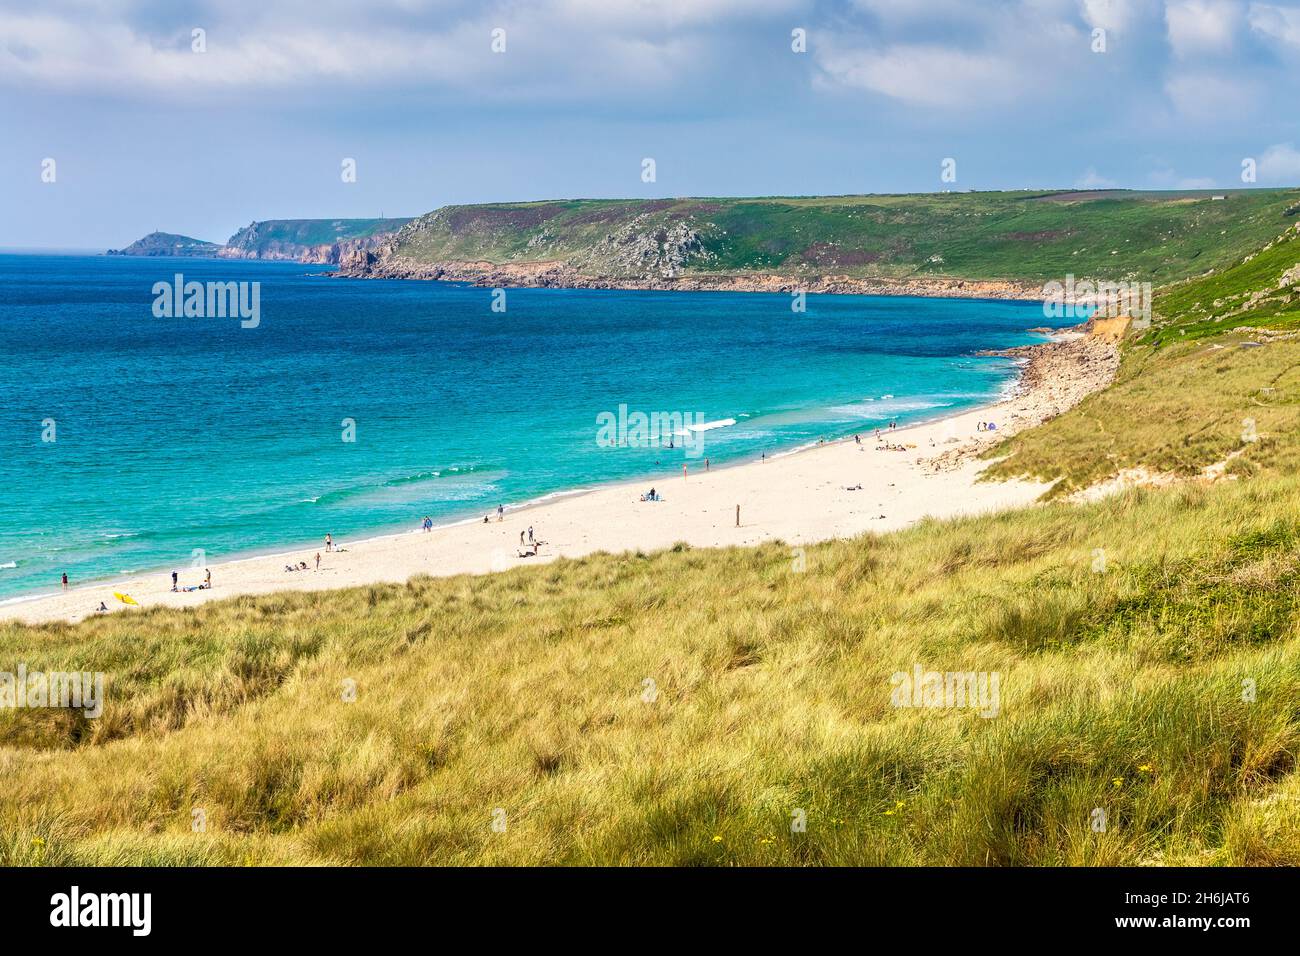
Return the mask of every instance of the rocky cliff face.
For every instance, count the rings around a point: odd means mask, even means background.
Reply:
[[[1040,300],[1044,296],[1039,283],[1002,280],[969,280],[919,276],[902,279],[860,278],[843,275],[797,275],[772,272],[729,273],[681,272],[686,265],[709,262],[708,253],[701,248],[701,234],[689,224],[684,223],[657,234],[639,234],[629,227],[607,235],[591,255],[500,264],[485,260],[456,260],[428,263],[404,255],[404,230],[377,243],[340,250],[337,276],[360,278],[392,278],[459,281],[486,287],[531,287],[647,290],[793,292]]]
[[[571,263],[576,271],[596,275],[605,274],[647,280],[655,278],[670,279],[675,277],[688,265],[704,266],[713,258],[703,247],[701,228],[694,220],[686,219],[665,223],[657,222],[644,213],[607,235],[588,252],[574,257]]]
[[[297,261],[306,263],[338,265],[345,258],[351,260],[359,253],[381,244],[390,239],[393,234],[388,232],[365,237],[344,239],[329,243],[311,244],[285,240],[267,234],[273,224],[255,222],[237,232],[219,252],[220,257],[227,258]]]

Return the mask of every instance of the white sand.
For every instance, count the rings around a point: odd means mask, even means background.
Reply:
[[[1028,505],[1048,486],[1025,481],[976,482],[985,463],[973,457],[974,448],[1060,411],[1100,384],[1048,380],[1018,398],[935,422],[880,434],[890,443],[917,445],[907,452],[877,451],[874,430],[863,431],[861,446],[848,439],[761,461],[704,472],[702,460],[690,463],[687,479],[678,473],[593,490],[508,512],[502,522],[470,523],[341,543],[347,551],[329,554],[322,546],[210,565],[214,587],[209,591],[171,592],[170,570],[0,605],[0,617],[36,622],[80,619],[93,614],[102,600],[113,612],[134,611],[114,599],[114,590],[128,594],[143,606],[192,607],[209,600],[286,590],[319,590],[383,582],[403,582],[415,574],[445,575],[488,572],[602,551],[656,550],[684,541],[694,547],[748,545],[778,539],[794,545],[902,528],[927,516],[948,517]],[[539,557],[518,557],[520,534],[531,525],[542,544]],[[201,583],[204,571],[179,564],[181,586]],[[664,497],[660,502],[641,502],[638,497],[652,486]],[[977,422],[990,419],[998,422],[998,432],[979,432]],[[288,573],[285,564],[307,561],[311,570]],[[321,554],[320,571],[314,570],[316,552]]]

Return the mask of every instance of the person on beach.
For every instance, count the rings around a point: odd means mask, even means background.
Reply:
[[[66,591],[69,587],[69,583],[68,576],[65,571],[62,575],[62,589]]]
[[[212,585],[210,569],[205,569],[205,578],[203,586],[204,589],[211,589]]]
[[[329,532],[325,537],[325,548],[327,552],[331,552],[333,549],[332,535]]]
[[[502,504],[499,504],[497,510],[497,517],[499,522],[503,521],[504,513],[504,509]]]
[[[171,590],[174,592],[178,590],[178,572],[174,570],[171,573],[172,585]]]
[[[710,467],[708,458],[706,458],[705,461],[705,468],[706,472],[708,472]]]
[[[423,530],[427,533],[431,531],[432,526],[432,522],[431,517],[426,515],[422,520],[422,526]]]
[[[105,602],[101,601],[99,606],[96,610],[96,613],[108,613],[108,608]]]
[[[525,539],[525,531],[521,530],[520,533],[520,545],[523,546]]]
[[[534,539],[534,530],[531,524],[527,530],[527,536],[529,543],[532,543]]]
[[[321,558],[320,552],[317,552],[315,556],[315,570],[319,570]]]

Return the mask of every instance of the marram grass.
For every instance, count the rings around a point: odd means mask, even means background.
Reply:
[[[810,547],[801,556],[785,546],[596,556],[503,573],[311,594],[237,598],[188,611],[144,610],[67,625],[0,626],[0,669],[105,671],[108,702],[98,720],[53,710],[0,711],[0,864],[296,864],[1101,865],[1300,864],[1300,590],[1300,481],[1263,476],[1251,481],[1126,494],[1091,506],[1054,505]],[[999,713],[892,707],[890,676],[919,664],[927,670],[999,673]]]

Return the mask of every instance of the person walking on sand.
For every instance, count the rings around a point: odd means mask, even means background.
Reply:
[[[332,535],[329,532],[325,537],[325,550],[330,553],[333,549]]]
[[[532,543],[534,539],[534,530],[531,524],[527,530],[527,534],[528,542]]]
[[[503,521],[504,513],[504,509],[502,504],[498,504],[497,510],[497,514],[498,522]]]
[[[321,558],[320,552],[317,552],[315,556],[315,570],[319,570]]]

